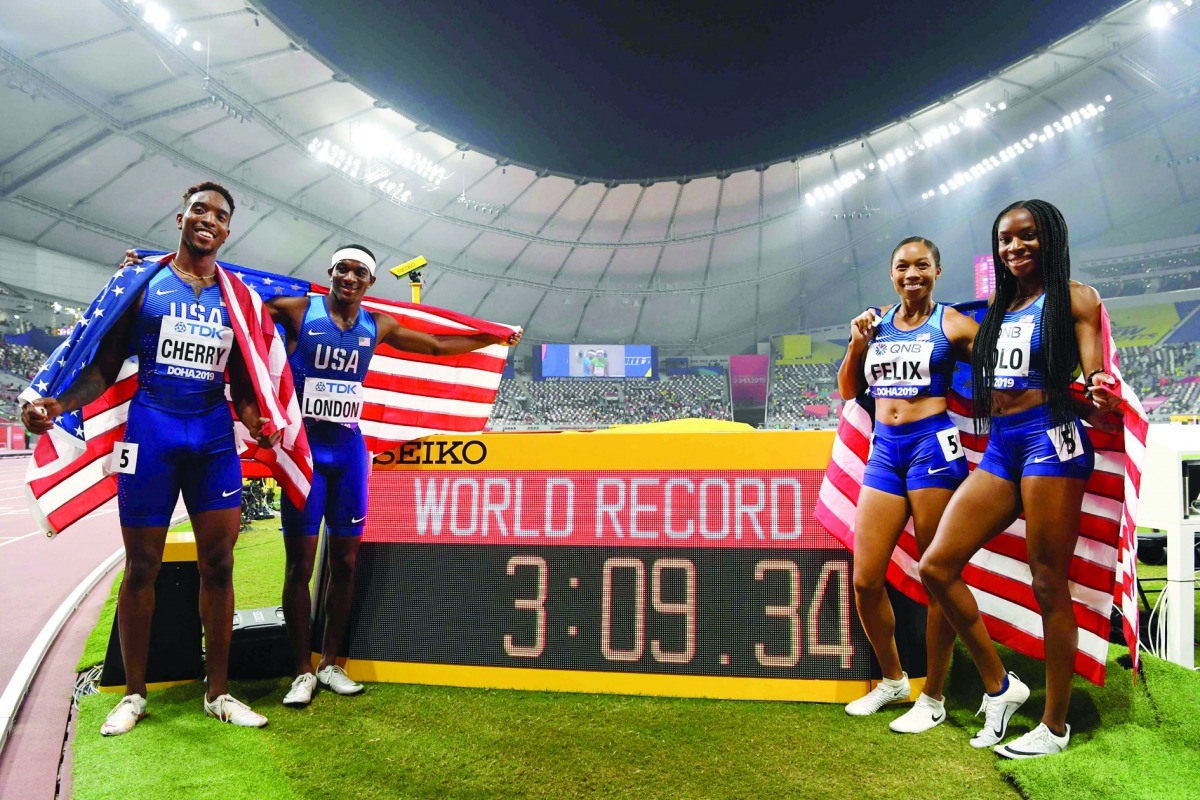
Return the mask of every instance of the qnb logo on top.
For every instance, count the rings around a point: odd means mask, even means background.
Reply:
[[[171,303],[169,313],[162,318],[159,336],[155,352],[160,373],[170,376],[202,381],[215,381],[224,373],[233,341],[233,331],[223,323],[220,307],[206,309],[198,304]]]

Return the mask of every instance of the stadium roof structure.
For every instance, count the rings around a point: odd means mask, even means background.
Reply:
[[[101,263],[115,261],[126,245],[172,247],[180,190],[199,179],[218,179],[239,201],[225,259],[322,281],[331,251],[343,241],[362,241],[388,266],[422,254],[429,260],[425,302],[527,327],[527,341],[656,342],[666,352],[744,353],[774,333],[834,324],[892,295],[885,268],[894,242],[916,233],[939,242],[946,270],[938,294],[947,301],[973,297],[972,259],[990,252],[990,227],[996,212],[1016,198],[1040,196],[1061,206],[1071,226],[1076,262],[1103,258],[1110,249],[1154,251],[1160,242],[1200,243],[1200,0],[1129,3],[1036,53],[902,120],[794,159],[705,174],[626,181],[558,174],[455,142],[370,95],[272,19],[263,8],[234,0],[79,0],[67,6],[40,0],[9,0],[0,6],[0,235]],[[405,300],[408,286],[384,275],[373,293]]]

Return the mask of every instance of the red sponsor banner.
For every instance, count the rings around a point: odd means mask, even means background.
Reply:
[[[823,473],[819,470],[756,470],[594,471],[373,471],[370,480],[371,507],[362,541],[388,543],[676,547],[831,548],[838,544],[811,516]]]

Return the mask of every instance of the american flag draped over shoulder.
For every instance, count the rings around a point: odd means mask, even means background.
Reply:
[[[1075,672],[1094,683],[1104,683],[1113,602],[1121,609],[1125,638],[1134,660],[1135,674],[1138,656],[1138,610],[1136,586],[1136,513],[1148,424],[1137,396],[1122,379],[1108,315],[1102,305],[1103,365],[1119,384],[1111,389],[1122,397],[1123,430],[1111,434],[1085,426],[1096,453],[1096,468],[1087,484],[1079,537],[1069,571],[1070,588],[1080,633]],[[1044,658],[1042,622],[1032,588],[1026,552],[1024,518],[1020,518],[978,552],[964,570],[964,578],[972,590],[992,639],[1031,657]],[[873,417],[854,400],[844,405],[831,458],[814,513],[817,520],[847,547],[853,551],[856,505],[870,446]],[[958,427],[971,470],[977,467],[987,443],[987,435],[975,436],[968,380],[963,381],[963,368],[947,398],[949,415]],[[928,603],[918,572],[918,554],[910,520],[894,551],[887,572],[888,581],[916,601]],[[982,302],[958,306],[962,312],[981,317]]]
[[[113,386],[83,409],[59,416],[52,431],[40,439],[27,469],[27,500],[34,520],[51,537],[116,495],[117,478],[106,467],[114,445],[123,439],[129,404],[137,388],[137,357],[127,358]],[[236,339],[243,354],[262,416],[271,419],[262,432],[284,431],[271,460],[274,475],[292,499],[303,505],[311,482],[312,462],[282,342],[260,298],[226,270],[218,270],[218,281]],[[56,349],[21,396],[23,403],[62,393],[92,361],[105,335],[141,294],[152,276],[163,267],[171,254],[158,254],[141,265],[119,269],[89,307],[68,338]],[[248,439],[248,432],[238,423],[241,439]]]

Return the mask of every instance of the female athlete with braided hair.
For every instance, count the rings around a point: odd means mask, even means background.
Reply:
[[[1065,721],[1074,673],[1078,631],[1068,587],[1068,572],[1078,536],[1085,485],[1094,465],[1094,452],[1068,392],[1077,366],[1082,366],[1092,405],[1085,413],[1099,425],[1120,400],[1104,386],[1116,383],[1102,368],[1101,301],[1094,288],[1071,280],[1067,225],[1059,209],[1042,200],[1026,200],[1003,209],[992,227],[996,290],[974,342],[975,364],[973,390],[976,427],[990,426],[990,438],[983,459],[951,499],[933,541],[919,563],[922,581],[966,646],[984,681],[985,727],[970,742],[975,747],[993,746],[1005,758],[1027,758],[1061,752],[1069,742],[1070,728]],[[1041,725],[1008,744],[1000,745],[1013,712],[1029,697],[1029,688],[1003,666],[981,618],[976,601],[962,577],[963,568],[977,551],[1025,511],[1026,544],[1033,591],[1042,616],[1046,667],[1046,702]]]

